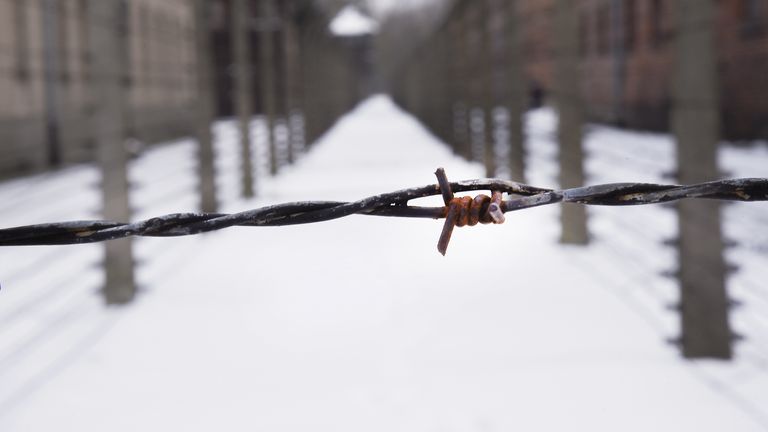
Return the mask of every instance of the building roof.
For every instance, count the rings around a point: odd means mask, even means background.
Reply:
[[[378,22],[372,18],[364,14],[360,9],[353,5],[347,5],[334,17],[329,26],[331,32],[337,36],[361,36],[376,33],[378,29]]]

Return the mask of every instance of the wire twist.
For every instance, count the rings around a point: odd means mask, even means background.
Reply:
[[[504,214],[501,209],[503,193],[497,190],[492,190],[492,197],[481,194],[473,198],[468,196],[460,197],[455,197],[443,168],[438,168],[435,173],[445,204],[445,223],[438,244],[438,251],[444,256],[446,252],[454,227],[474,226],[479,223],[488,224],[502,224],[505,220]]]
[[[40,224],[0,229],[0,246],[60,245],[93,243],[133,236],[154,237],[168,237],[194,235],[235,226],[282,226],[323,222],[356,214],[393,217],[447,219],[444,229],[479,223],[503,223],[503,213],[564,202],[610,206],[655,204],[684,199],[709,199],[739,201],[768,201],[768,178],[747,178],[717,181],[684,186],[641,183],[614,183],[560,190],[547,189],[499,179],[483,179],[448,182],[443,169],[437,169],[438,184],[412,188],[377,195],[352,202],[320,201],[294,202],[264,207],[233,214],[209,213],[182,213],[170,214],[132,223],[92,220]],[[442,207],[424,207],[407,205],[412,200],[441,194],[446,205]],[[491,190],[492,197],[455,198],[452,193]],[[506,192],[508,200],[501,199]],[[447,241],[441,253],[447,249]]]

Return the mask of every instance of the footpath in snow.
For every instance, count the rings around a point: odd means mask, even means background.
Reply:
[[[734,254],[747,265],[733,283],[747,304],[734,318],[747,337],[735,363],[683,362],[665,339],[675,336],[676,318],[665,306],[677,297],[675,284],[658,274],[674,266],[674,251],[660,243],[675,233],[674,213],[664,208],[590,209],[595,242],[588,249],[558,245],[557,207],[549,206],[508,215],[506,225],[456,229],[446,258],[434,249],[443,222],[356,216],[320,224],[278,228],[237,228],[190,238],[137,240],[141,294],[131,307],[104,309],[96,292],[101,282],[99,246],[0,249],[0,431],[257,430],[275,432],[588,430],[593,431],[768,431],[768,341],[762,340],[768,306],[764,264],[767,240],[753,234]],[[442,165],[452,180],[482,177],[482,166],[460,160],[385,96],[375,96],[346,116],[298,163],[274,178],[259,177],[259,198],[247,201],[237,198],[237,143],[233,123],[217,125],[219,184],[225,212],[296,200],[353,200],[406,187],[434,183],[433,171]],[[86,166],[0,184],[3,226],[54,220],[96,218],[98,171]],[[137,218],[195,209],[194,144],[186,140],[147,150],[131,167]],[[673,163],[670,138],[593,127],[587,137],[589,182],[654,180]],[[554,115],[545,109],[528,114],[530,183],[555,186]],[[765,146],[745,150],[725,149],[722,160],[737,175],[765,176],[768,156]],[[734,236],[766,223],[768,212],[764,204],[728,206],[726,229]]]

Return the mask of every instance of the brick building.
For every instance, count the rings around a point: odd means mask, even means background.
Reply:
[[[319,2],[308,0],[273,0],[272,17],[261,16],[265,12],[261,7],[263,0],[249,0],[248,9],[250,16],[251,67],[254,82],[258,83],[261,78],[260,73],[263,67],[262,46],[260,39],[265,32],[271,32],[272,54],[269,64],[275,71],[274,86],[279,94],[291,91],[297,94],[301,93],[300,76],[292,76],[288,70],[289,60],[286,56],[291,50],[290,44],[300,44],[293,47],[300,58],[294,60],[300,64],[302,53],[299,45],[312,46],[311,41],[300,40],[308,30],[323,33],[341,43],[354,71],[347,79],[361,81],[352,85],[360,89],[352,95],[355,100],[361,99],[372,92],[373,61],[371,57],[372,34],[358,35],[334,35],[329,25],[333,15],[329,12],[335,8],[322,8]],[[232,43],[232,0],[211,0],[211,25],[213,48],[214,78],[218,91],[216,95],[216,113],[221,116],[230,116],[234,114],[234,102],[236,98],[232,72],[233,54],[231,49]],[[256,113],[264,112],[262,96],[259,92],[254,92],[252,103]],[[287,110],[285,98],[278,98],[276,107],[278,114],[284,115]]]
[[[89,85],[95,78],[89,73],[88,32],[89,0],[0,0],[0,129],[0,177],[21,171],[38,170],[67,163],[92,159],[94,146],[88,122],[91,99]],[[194,95],[194,51],[193,14],[191,2],[184,0],[124,0],[124,19],[119,24],[124,35],[127,64],[124,80],[127,92],[129,135],[144,141],[153,141],[186,134],[191,128],[190,108]]]
[[[284,55],[284,44],[289,30],[296,36],[296,22],[303,13],[317,13],[317,11],[309,12],[302,2],[285,0],[272,2],[272,17],[263,16],[263,0],[248,0],[249,34],[252,78],[257,87],[261,79],[260,72],[263,66],[261,38],[266,32],[270,33],[272,57],[269,63],[276,72],[273,77],[275,88],[284,91],[287,84],[283,80],[286,74],[285,68],[287,60]],[[213,48],[214,78],[216,91],[216,114],[222,116],[232,116],[235,112],[235,101],[236,97],[233,72],[232,33],[233,20],[231,0],[211,0],[211,27]],[[264,112],[263,99],[257,90],[253,95],[251,102],[256,112]],[[277,108],[281,113],[286,110],[282,106]],[[277,102],[283,102],[280,97]]]
[[[580,45],[582,61],[582,89],[591,117],[595,120],[625,125],[629,127],[656,130],[668,129],[670,105],[670,91],[675,32],[675,18],[672,14],[671,0],[577,0],[580,12]],[[733,139],[768,138],[768,0],[701,0],[716,2],[716,41],[724,135]],[[518,0],[518,11],[522,25],[522,41],[526,75],[530,82],[552,92],[552,34],[552,0]]]

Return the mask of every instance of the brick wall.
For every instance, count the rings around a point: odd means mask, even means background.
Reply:
[[[531,86],[540,86],[547,89],[552,89],[552,32],[553,0],[527,0],[517,2],[519,21],[522,25],[522,30],[520,38],[522,46],[522,57],[524,64],[524,69]]]
[[[59,162],[64,164],[89,160],[93,158],[93,141],[89,133],[88,115],[90,107],[89,83],[95,78],[89,75],[87,46],[88,28],[86,20],[89,0],[60,0],[54,1],[0,0],[0,97],[5,102],[0,105],[0,177],[22,172],[45,169],[51,165],[51,141],[56,142]],[[186,134],[191,128],[190,108],[194,95],[194,45],[191,4],[185,0],[125,0],[126,47],[128,66],[124,76],[128,97],[129,134],[144,141],[150,142]],[[45,31],[51,32],[53,42],[48,49],[49,57],[53,59],[46,77]],[[45,4],[53,8],[52,25],[45,29]],[[47,127],[52,117],[56,126],[54,132],[49,132]],[[46,85],[54,95],[46,97]]]
[[[592,120],[621,124],[640,129],[665,130],[669,127],[670,94],[675,28],[675,20],[669,5],[673,0],[576,0],[579,4],[581,29],[582,73],[582,91]],[[716,31],[716,46],[719,65],[723,131],[726,137],[735,139],[768,138],[768,21],[768,0],[701,0],[717,2]],[[529,81],[542,86],[549,92],[553,91],[551,70],[552,66],[552,0],[518,0],[526,75]],[[616,11],[617,4],[624,8]]]
[[[768,0],[754,0],[750,2],[757,8],[751,16],[748,8],[749,0],[719,1],[717,43],[721,84],[721,101],[723,105],[726,134],[738,138],[748,138],[756,134],[768,139]]]

